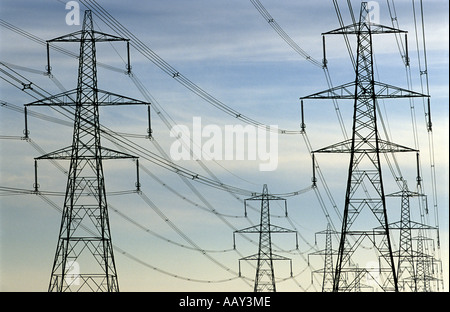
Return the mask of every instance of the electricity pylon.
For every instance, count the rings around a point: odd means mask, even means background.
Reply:
[[[60,292],[71,291],[119,291],[119,286],[112,244],[107,203],[105,181],[103,171],[103,160],[132,158],[138,167],[137,157],[101,146],[101,129],[99,119],[99,107],[110,105],[150,105],[148,103],[97,89],[96,42],[124,41],[128,43],[127,39],[94,31],[91,11],[85,11],[82,30],[47,41],[48,73],[50,75],[49,43],[60,42],[80,42],[80,51],[78,73],[78,83],[76,89],[42,99],[26,105],[67,107],[74,109],[74,121],[72,145],[36,158],[34,160],[48,159],[70,160],[60,231],[48,290]],[[38,191],[37,177],[34,190]],[[135,184],[139,190],[139,181]]]
[[[352,138],[315,151],[312,153],[349,153],[350,157],[343,216],[336,266],[333,282],[333,291],[351,291],[360,289],[365,286],[360,284],[364,274],[377,287],[384,291],[398,291],[397,275],[395,269],[392,245],[388,220],[380,158],[380,154],[384,153],[405,152],[417,152],[416,150],[381,139],[379,134],[377,122],[377,99],[420,97],[429,97],[422,94],[386,84],[374,80],[374,76],[372,36],[378,34],[385,34],[406,33],[406,31],[373,23],[369,20],[369,9],[366,2],[362,2],[359,19],[357,23],[328,32],[321,35],[346,35],[353,34],[357,36],[357,58],[355,72],[355,81],[301,98],[302,103],[304,99],[354,99]],[[354,266],[358,259],[355,252],[365,246],[361,244],[366,238],[370,240],[370,244],[374,246],[379,255],[373,258],[371,262],[378,262],[378,268]],[[363,219],[360,215],[369,209],[375,217],[373,221],[378,227],[370,226],[367,218]],[[380,281],[382,273],[387,275],[386,281]],[[368,261],[367,253],[363,253],[364,259],[359,261]],[[350,279],[349,274],[354,274],[354,280]],[[359,218],[360,223],[356,226],[355,221]]]
[[[428,241],[432,240],[424,234],[424,230],[420,229],[417,237],[413,238],[417,241],[417,255],[416,276],[415,285],[418,292],[428,292],[432,291],[432,287],[431,282],[436,281],[440,281],[434,276],[436,273],[437,267],[439,264],[430,254],[429,256],[426,246]]]
[[[434,258],[424,247],[424,243],[427,239],[423,234],[430,230],[437,230],[436,227],[431,226],[411,220],[410,198],[425,196],[424,194],[413,192],[408,189],[407,182],[403,179],[403,186],[401,191],[386,196],[401,198],[401,217],[400,221],[390,224],[390,228],[399,230],[400,234],[398,251],[394,253],[394,257],[398,257],[397,274],[400,291],[422,292],[431,291],[431,281],[437,280],[432,272],[431,263],[437,263]],[[418,232],[416,249],[413,245],[413,232]]]
[[[398,193],[392,194],[389,196],[401,196],[401,219],[399,223],[400,237],[398,255],[397,278],[399,282],[399,287],[404,290],[417,291],[416,279],[416,269],[414,252],[412,244],[412,224],[410,210],[410,197],[419,195],[408,190],[407,182],[403,180],[403,189]],[[394,228],[393,223],[389,227]]]
[[[333,289],[333,280],[334,276],[333,259],[333,255],[336,255],[337,253],[332,247],[332,235],[337,233],[332,228],[329,222],[325,231],[318,232],[317,234],[325,234],[325,249],[314,252],[308,255],[308,260],[310,255],[319,255],[324,257],[324,268],[313,271],[312,273],[318,273],[323,275],[322,280],[322,292],[331,292]]]
[[[270,224],[270,215],[269,202],[272,200],[281,200],[285,201],[285,213],[287,214],[286,200],[285,199],[268,194],[268,189],[266,184],[264,184],[262,194],[250,198],[245,200],[245,205],[247,201],[256,200],[261,201],[260,224],[240,230],[234,232],[234,234],[238,233],[242,234],[253,233],[259,234],[259,246],[258,253],[256,254],[239,259],[239,275],[241,274],[240,265],[240,261],[245,260],[253,260],[257,261],[256,272],[254,287],[254,292],[276,292],[275,277],[274,272],[273,261],[278,260],[289,260],[291,263],[291,277],[292,275],[292,260],[283,256],[277,255],[272,252],[272,244],[271,233],[298,233],[295,231]],[[296,244],[298,249],[297,234],[296,236]]]

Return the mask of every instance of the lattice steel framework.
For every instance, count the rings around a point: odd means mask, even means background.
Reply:
[[[109,105],[150,105],[148,103],[101,90],[97,88],[96,42],[124,41],[128,43],[127,39],[94,31],[91,11],[85,11],[82,30],[47,41],[47,49],[51,43],[64,42],[80,42],[80,50],[77,88],[72,90],[25,105],[62,106],[74,109],[74,121],[72,145],[36,158],[34,160],[49,159],[70,160],[65,197],[58,241],[48,290],[60,292],[71,291],[101,291],[112,292],[119,291],[119,285],[113,250],[103,169],[103,160],[131,158],[138,162],[136,157],[101,146],[101,131],[99,119],[99,107]],[[48,74],[51,76],[49,50],[47,50],[48,59]],[[35,187],[38,192],[37,177]],[[139,191],[139,181],[135,184]]]
[[[333,255],[337,255],[337,251],[333,250],[332,243],[332,234],[339,234],[331,228],[331,224],[327,224],[327,230],[316,233],[325,235],[325,249],[314,252],[308,255],[308,260],[310,255],[319,255],[324,257],[324,268],[316,270],[312,272],[313,274],[317,273],[322,274],[322,292],[332,292],[333,290],[334,269],[333,264]]]
[[[404,290],[417,291],[416,280],[416,275],[414,253],[412,243],[412,226],[410,210],[410,197],[420,195],[409,191],[406,181],[403,181],[403,188],[400,195],[401,201],[400,237],[398,254],[397,277],[399,283],[399,287]],[[404,283],[400,282],[404,280]]]
[[[234,232],[234,236],[237,233],[243,234],[250,233],[254,233],[259,234],[259,246],[258,253],[256,254],[239,259],[239,275],[241,274],[240,263],[242,261],[253,260],[257,261],[256,272],[254,287],[254,292],[276,292],[276,288],[273,261],[278,260],[289,260],[291,263],[291,277],[292,275],[292,262],[289,258],[272,253],[272,242],[271,233],[298,233],[295,231],[291,230],[271,224],[270,219],[270,213],[269,202],[272,200],[281,200],[285,201],[285,212],[287,212],[286,200],[269,194],[267,185],[264,184],[262,194],[245,200],[245,202],[254,200],[261,201],[260,224],[240,230]],[[298,249],[298,244],[297,235],[296,236],[296,244]]]
[[[395,271],[394,259],[389,227],[380,159],[380,154],[384,153],[405,152],[417,152],[416,150],[387,141],[380,138],[377,123],[377,99],[390,98],[426,97],[426,95],[393,86],[374,80],[372,40],[372,36],[376,34],[399,33],[407,33],[402,30],[373,23],[369,19],[369,12],[367,3],[363,1],[360,12],[359,22],[322,34],[323,36],[332,34],[345,35],[353,34],[357,36],[357,49],[356,76],[355,81],[301,98],[303,104],[303,99],[354,99],[352,138],[315,151],[312,153],[349,153],[350,157],[343,217],[335,272],[333,282],[333,291],[358,291],[367,286],[361,283],[363,276],[375,282],[382,291],[398,291],[397,275]],[[379,262],[379,268],[359,267],[354,261],[356,257],[355,253],[366,239],[368,238],[379,254],[373,261]],[[370,210],[375,217],[375,223],[378,227],[368,225],[365,221],[358,225],[361,228],[355,229],[355,222],[361,212]],[[384,281],[380,280],[382,274],[388,276]],[[349,278],[352,273],[354,278]]]
[[[425,248],[427,245],[426,241],[431,239],[425,237],[424,233],[428,231],[437,231],[436,227],[431,226],[411,220],[410,197],[423,197],[426,195],[419,193],[410,191],[406,182],[404,179],[402,191],[387,195],[393,197],[400,197],[401,201],[401,221],[390,224],[390,228],[394,230],[399,230],[399,246],[398,251],[394,253],[394,257],[398,257],[397,266],[397,275],[400,291],[423,292],[432,291],[431,282],[438,280],[433,273],[435,269],[434,266],[438,266],[439,262],[430,253],[430,251]],[[414,240],[418,241],[415,249],[413,245]],[[413,237],[413,233],[417,233],[417,237]]]

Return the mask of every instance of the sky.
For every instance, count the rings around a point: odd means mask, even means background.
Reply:
[[[121,291],[253,291],[254,263],[242,263],[242,279],[238,275],[240,258],[257,253],[257,235],[236,235],[236,249],[233,249],[233,232],[259,223],[259,203],[254,201],[244,218],[244,194],[235,194],[203,184],[193,179],[184,180],[171,170],[157,165],[142,150],[170,157],[178,140],[170,133],[173,126],[183,126],[194,138],[195,126],[207,132],[214,129],[226,135],[226,126],[247,126],[242,121],[218,109],[194,93],[134,47],[130,51],[133,79],[125,73],[126,47],[124,43],[97,43],[98,88],[138,99],[151,98],[153,141],[146,139],[148,124],[146,107],[105,107],[100,110],[101,124],[115,131],[134,135],[125,137],[139,147],[141,195],[133,193],[108,197],[108,202],[115,257]],[[124,2],[98,0],[100,5],[167,64],[210,95],[234,110],[261,123],[296,132],[300,130],[300,97],[329,88],[324,72],[290,47],[270,26],[250,1],[162,0]],[[287,197],[288,219],[280,202],[271,202],[272,223],[299,232],[299,248],[295,251],[295,234],[273,234],[274,251],[292,259],[294,277],[290,279],[289,264],[279,260],[274,267],[278,291],[321,291],[321,275],[313,272],[323,267],[323,257],[311,254],[324,248],[324,235],[320,235],[330,221],[338,230],[343,209],[348,161],[347,155],[319,154],[316,159],[323,177],[315,190],[311,189],[312,165],[309,149],[318,149],[344,140],[337,112],[341,114],[346,133],[351,132],[352,104],[339,101],[338,111],[332,102],[307,100],[304,104],[306,134],[283,134],[258,137],[258,145],[276,140],[276,148],[265,150],[276,157],[276,169],[261,171],[262,158],[240,160],[233,149],[230,159],[206,160],[173,160],[176,164],[202,176],[251,192],[260,192],[266,183],[270,193],[283,194],[304,190],[299,195]],[[424,216],[429,224],[439,226],[440,247],[435,249],[441,260],[444,278],[448,276],[448,151],[448,2],[441,0],[424,1],[427,73],[431,98],[433,133],[427,132],[424,104],[421,100],[387,100],[379,104],[384,124],[382,135],[399,144],[419,149],[424,190],[428,197],[429,214]],[[13,194],[2,191],[0,198],[0,291],[47,291],[59,229],[63,196]],[[65,8],[65,1],[47,0],[5,0],[0,3],[0,61],[51,95],[76,88],[77,60],[54,50],[50,52],[53,79],[44,74],[47,64],[45,47],[5,27],[6,22],[45,40],[78,31],[81,26],[68,24],[66,18],[72,11]],[[28,117],[31,142],[23,141],[24,113],[9,109],[36,101],[35,93],[15,87],[3,79],[0,83],[0,186],[30,190],[34,182],[34,157],[70,145],[72,134],[71,120],[50,108],[33,107],[32,111],[65,120],[61,122]],[[411,1],[378,1],[380,23],[392,25],[387,3],[395,4],[398,26],[408,32],[411,73],[406,72],[393,35],[375,36],[374,47],[377,80],[422,93],[424,57],[421,33],[416,38]],[[314,59],[322,61],[322,33],[340,27],[332,1],[261,0],[264,7],[295,43]],[[339,36],[326,36],[326,52],[330,76],[334,85],[354,81],[354,73],[343,38]],[[106,189],[111,192],[133,190],[136,180],[135,165],[128,160],[105,161]],[[66,180],[61,168],[67,168],[68,163],[39,161],[38,174],[40,190],[64,193]],[[398,166],[411,189],[416,188],[416,156],[398,155]],[[386,194],[399,191],[393,175],[383,161]],[[400,204],[398,198],[389,198],[389,220],[398,220]],[[95,29],[107,33],[116,34],[94,13]],[[351,24],[347,1],[339,1],[344,24]],[[79,48],[75,43],[61,43],[59,46],[78,55]],[[413,201],[412,218],[420,218],[417,201]],[[114,143],[104,136],[101,143],[114,149]],[[360,2],[352,0],[353,12],[359,12]],[[206,136],[195,144],[215,143]],[[141,93],[135,82],[140,80],[147,93]],[[447,278],[438,289],[448,291]],[[350,41],[355,52],[355,36]],[[87,9],[80,1],[80,11]]]

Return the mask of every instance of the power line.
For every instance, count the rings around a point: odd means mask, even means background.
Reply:
[[[121,137],[119,138],[123,139],[127,137],[143,138],[146,136],[141,135],[137,135],[133,136],[133,134],[118,133],[110,132],[111,137],[116,136]],[[320,194],[317,189],[318,188],[314,188],[315,192],[317,195],[320,202],[323,206],[324,212],[328,219],[329,216]],[[18,80],[14,82],[19,84],[14,85],[17,87],[23,89],[25,89],[21,91],[26,91],[26,89],[31,89],[31,87],[35,87],[30,83],[29,85],[20,84]],[[210,181],[211,180],[215,181],[220,183],[220,180],[215,177],[213,173],[209,168],[205,166],[204,168],[208,173],[211,177]],[[7,139],[23,139],[23,137],[17,136],[0,136],[0,138]],[[300,191],[292,192],[291,191],[291,196],[295,196],[304,191],[305,192],[309,191],[309,189],[314,189],[312,188],[308,188]],[[239,200],[239,196],[235,196],[232,194],[241,195],[246,195],[243,193],[237,193],[229,192],[229,190],[223,189],[228,192],[234,197]],[[238,217],[229,215],[221,214],[216,211],[213,210],[212,212],[223,216],[224,217]],[[324,65],[324,70],[328,75],[326,73],[327,81],[328,83],[328,77],[330,77],[329,75],[328,68]],[[427,79],[428,78],[428,74],[426,68],[421,74],[421,78],[426,75]],[[351,14],[354,21],[354,17],[351,8],[351,4],[349,0],[347,0],[347,4],[349,5],[349,9],[351,10]],[[15,190],[11,190],[11,194],[13,194],[16,190],[18,194],[22,191],[18,188]],[[209,209],[206,205],[202,205],[202,209],[208,211]],[[21,70],[28,70],[25,68],[21,68],[20,66],[16,66],[15,68]],[[153,142],[158,150],[158,141],[154,140]],[[37,74],[43,73],[40,71],[32,72],[30,69],[30,72]],[[258,1],[252,1],[256,8],[256,3],[261,3]],[[307,140],[306,133],[302,133],[305,140]],[[390,168],[395,176],[393,168],[389,163]],[[301,55],[308,60],[310,60],[307,58],[307,54]],[[268,20],[269,23],[275,23],[277,22],[273,21]],[[109,131],[109,129],[102,129],[102,131]],[[401,51],[402,58],[404,58],[405,54],[404,55]],[[398,171],[400,172],[399,168],[396,162],[395,163],[397,166]],[[335,110],[339,113],[339,107]],[[431,166],[432,170],[435,170],[433,165]],[[425,36],[423,32],[423,38],[425,41]],[[289,44],[289,42],[285,38],[284,40]],[[60,89],[62,89],[62,85],[59,85]],[[397,175],[401,177],[401,172]],[[58,84],[57,80],[53,83]],[[46,116],[45,118],[50,118],[50,116]],[[425,113],[425,116],[428,117],[427,113]],[[162,157],[165,158],[168,160],[168,157]],[[423,21],[423,14],[422,16],[422,23]],[[345,129],[343,129],[344,134],[345,133]],[[422,15],[423,13],[423,7],[422,9]],[[399,44],[402,44],[401,40]],[[173,77],[175,78],[179,77],[177,76],[179,75],[175,75],[178,77]],[[42,117],[43,119],[45,115],[43,115]],[[317,168],[319,169],[319,167],[317,164]],[[187,179],[189,178],[185,177],[183,178]],[[4,192],[7,192],[6,188]],[[302,53],[298,52],[296,52],[300,54]],[[422,5],[422,2],[419,3]],[[57,119],[54,120],[57,122]],[[390,161],[387,158],[388,162]],[[329,198],[332,200],[332,197]],[[35,112],[31,112],[32,114]],[[134,147],[130,147],[131,149]],[[145,153],[145,151],[141,152]],[[437,209],[436,204],[435,207]],[[192,249],[196,249],[194,248],[192,247]],[[182,196],[181,194],[178,195]],[[276,30],[275,27],[274,30]],[[129,76],[132,77],[132,75]],[[379,107],[376,108],[379,109]],[[142,166],[139,167],[142,168]],[[389,5],[389,0],[388,3]],[[425,44],[424,47],[425,49]],[[400,46],[399,49],[400,51]],[[49,77],[52,78],[54,77]],[[326,190],[328,189],[327,187]],[[437,223],[437,218],[436,221]]]
[[[307,188],[303,190],[296,191],[284,194],[280,194],[287,197],[293,196],[296,196],[305,192],[311,189],[309,186],[308,188]],[[133,77],[135,76],[131,75],[129,76]],[[252,194],[255,194],[255,192],[252,192]]]
[[[121,137],[124,139],[121,135],[114,132],[102,126],[102,132],[111,138],[115,138],[116,139]],[[20,113],[24,112],[17,106],[6,102],[5,108],[6,107]],[[310,189],[306,187],[306,189],[289,193],[285,195],[292,196],[296,196],[308,191]],[[30,115],[38,118],[42,118],[46,119],[47,115],[39,113],[35,114],[33,111],[29,110]],[[67,123],[60,119],[55,118],[50,120],[50,121],[59,123],[68,126],[69,126],[73,123],[68,122]],[[41,153],[46,153],[42,149],[29,138],[28,137],[27,141],[34,146]],[[121,216],[132,222],[138,227],[138,223],[135,221],[133,221],[125,215],[121,213]],[[210,208],[214,214],[221,216],[225,215],[218,213],[211,205]],[[196,248],[191,248],[197,250],[201,252],[205,252],[205,250]],[[41,195],[46,195],[46,193],[39,191],[38,194]],[[62,168],[59,169],[63,172],[66,171]],[[114,207],[113,209],[114,212],[118,212]],[[29,194],[33,193],[33,191],[29,191],[31,192],[26,192]],[[186,278],[186,280],[193,280],[190,278]],[[144,172],[149,172],[148,170],[144,170]],[[141,170],[142,169],[142,165],[140,165]],[[59,194],[63,196],[63,193]],[[116,140],[111,140],[114,142]],[[212,252],[211,250],[207,252]],[[165,220],[168,218],[164,218]],[[133,257],[132,255],[129,256]]]
[[[194,83],[165,61],[118,21],[94,0],[95,1],[81,1],[85,6],[89,8],[107,25],[117,33],[130,39],[131,45],[145,57],[151,61],[159,68],[178,82],[203,99],[225,113],[244,122],[267,131],[275,131],[280,134],[298,134],[301,132],[296,130],[274,129],[247,116],[242,113],[237,111],[223,103]]]
[[[305,58],[309,62],[318,67],[322,67],[322,63],[315,59],[311,56],[298,45],[280,26],[261,3],[259,0],[250,0],[251,2],[263,17],[269,24],[279,35],[279,36],[299,54]]]

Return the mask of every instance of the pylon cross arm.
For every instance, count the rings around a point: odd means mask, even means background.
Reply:
[[[270,256],[266,257],[261,257],[261,255],[257,254],[252,255],[244,257],[239,259],[240,261],[253,260],[260,260],[264,261],[275,260],[287,260],[291,261],[292,259],[279,255],[275,254],[272,253]]]
[[[150,105],[150,103],[132,98],[116,94],[106,91],[97,88],[97,103],[86,103],[89,104],[95,104],[99,106],[129,105]],[[38,100],[25,105],[26,106],[77,106],[77,88],[69,91],[50,96],[43,99]],[[83,103],[79,103],[82,105]]]
[[[35,158],[35,160],[50,159],[71,160],[73,155],[73,147],[69,146],[46,154],[39,157]],[[101,150],[100,158],[104,160],[111,159],[126,159],[128,158],[137,159],[138,157],[128,154],[110,149],[109,148],[101,147],[100,152]],[[93,159],[99,157],[96,155],[83,154],[83,150],[79,149],[79,154],[81,154],[83,159]]]
[[[374,91],[374,95],[377,99],[400,98],[423,97],[429,97],[428,95],[413,91],[391,85],[382,82],[374,81],[373,83]],[[351,82],[342,85],[331,88],[326,90],[302,97],[299,99],[354,99],[359,96],[355,94],[356,82]],[[368,96],[372,96],[372,92],[367,92]]]
[[[369,31],[364,31],[362,26],[370,24],[370,34],[377,34],[400,33],[407,33],[407,31],[375,23],[358,22],[353,24],[323,33],[321,35],[346,34],[354,34],[356,35],[367,32]]]
[[[54,42],[80,42],[86,38],[84,38],[85,34],[85,31],[81,30],[75,32],[58,37],[52,39],[47,41],[47,43]],[[101,32],[93,30],[89,31],[92,35],[92,40],[98,42],[121,41],[129,41],[129,39],[124,38]]]
[[[313,151],[313,153],[370,153],[381,152],[379,153],[402,152],[418,152],[417,150],[391,142],[382,139],[378,139],[378,147],[376,146],[376,142],[373,140],[363,142],[363,141],[355,143],[355,146],[352,146],[352,140],[350,139]]]

